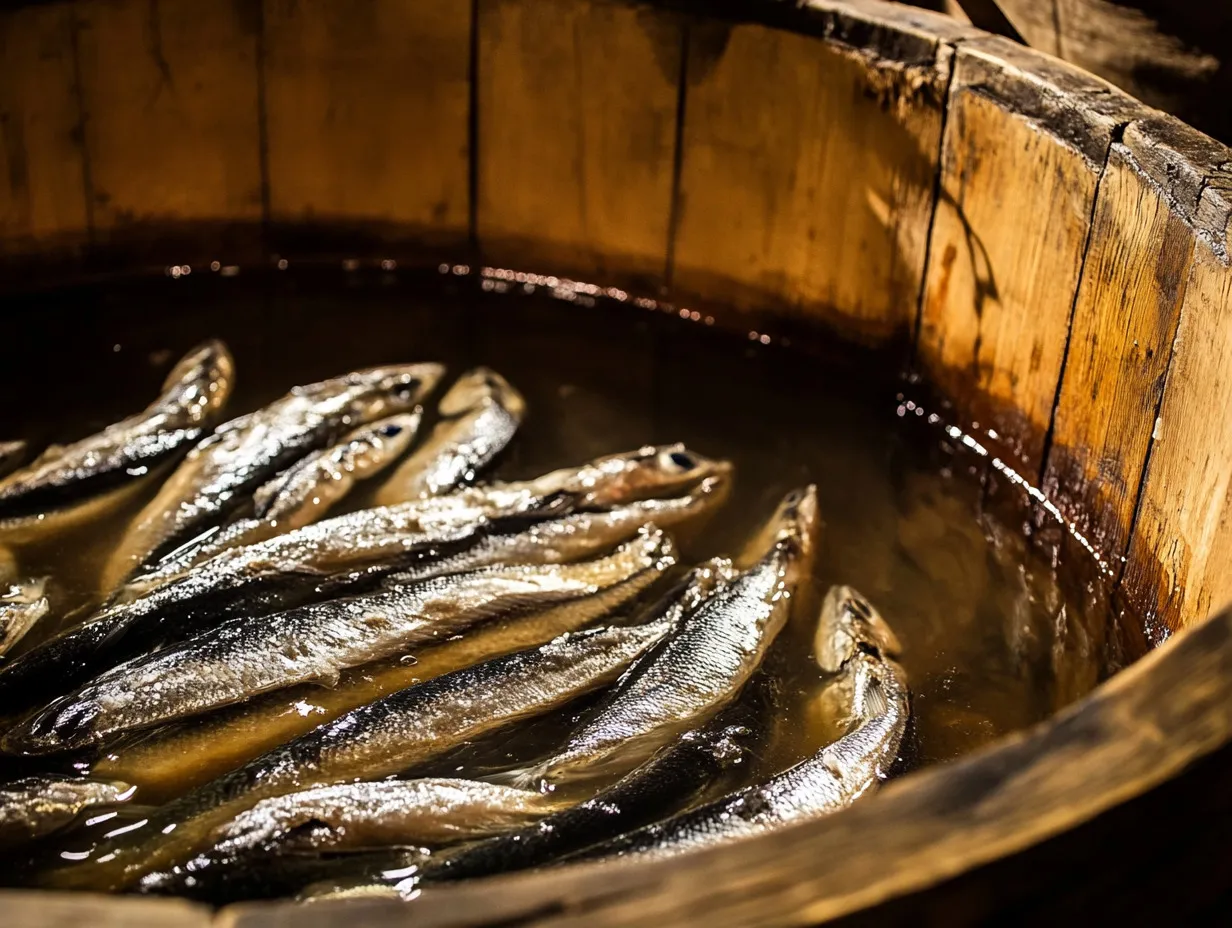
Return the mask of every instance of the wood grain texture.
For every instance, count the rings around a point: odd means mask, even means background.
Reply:
[[[755,25],[736,25],[718,50],[707,35],[695,31],[689,49],[689,82],[682,147],[678,230],[674,245],[673,287],[685,295],[705,294],[749,309],[775,302],[866,342],[886,341],[912,329],[923,268],[941,126],[941,109],[950,66],[950,46],[934,41],[926,58],[908,63],[881,59],[875,52]]]
[[[376,0],[358,5],[337,0],[264,0],[264,28],[266,37],[265,80],[271,218],[274,222],[329,224],[333,235],[357,223],[378,224],[435,244],[464,242],[469,234],[469,73],[471,5],[453,0]]]
[[[1097,201],[1090,243],[1074,314],[1067,361],[1054,418],[1053,446],[1045,467],[1043,489],[1080,534],[1102,553],[1112,576],[1120,570],[1173,343],[1194,238],[1183,217],[1172,210],[1162,191],[1141,171],[1131,150],[1117,142],[1112,148]]]
[[[1232,213],[1232,151],[1171,120],[1156,120],[1135,126],[1125,141],[1152,172],[1172,185],[1167,192],[1187,214],[1199,239],[1185,289],[1171,366],[1168,372],[1122,588],[1129,602],[1149,619],[1174,629],[1196,622],[1232,599],[1232,420],[1226,413],[1232,406],[1232,274],[1227,253],[1229,218]]]
[[[77,94],[76,67],[73,52],[73,9],[66,5],[29,7],[0,14],[0,177],[0,247],[11,253],[79,245],[87,241],[89,225],[81,135],[81,113]]]
[[[93,217],[99,240],[138,237],[153,224],[200,222],[226,223],[259,221],[262,216],[262,183],[258,124],[257,41],[260,19],[258,6],[232,3],[201,4],[190,0],[91,0],[76,4],[80,25],[79,45],[86,142],[93,183]]]
[[[482,253],[489,263],[605,281],[638,280],[655,286],[662,281],[666,260],[674,159],[679,66],[682,38],[680,22],[668,14],[604,0],[479,0],[477,235]]]
[[[1065,352],[1071,310],[1079,281],[1097,186],[1114,130],[1140,109],[1103,83],[1057,67],[1057,62],[1001,39],[965,44],[958,49],[942,157],[940,193],[933,227],[916,356],[928,378],[955,400],[955,414],[1002,458],[1033,481],[1038,476]]]

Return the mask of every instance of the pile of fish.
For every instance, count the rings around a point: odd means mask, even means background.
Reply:
[[[74,444],[49,448],[25,467],[23,443],[0,443],[0,542],[13,550],[0,561],[0,753],[32,773],[0,784],[0,850],[24,856],[91,826],[89,849],[34,868],[28,881],[48,887],[186,895],[216,902],[296,893],[306,898],[375,893],[406,897],[433,884],[575,860],[661,858],[825,816],[879,785],[896,760],[911,709],[897,639],[877,610],[850,587],[833,587],[810,618],[803,611],[821,525],[814,487],[789,492],[738,553],[686,567],[670,532],[696,531],[728,495],[733,468],[677,445],[639,448],[516,482],[484,481],[484,473],[514,438],[527,410],[517,390],[491,369],[470,370],[446,389],[427,429],[422,406],[444,381],[441,365],[425,363],[367,369],[299,387],[257,411],[221,422],[235,375],[227,347],[212,340],[182,358],[148,408]],[[773,719],[758,691],[765,655],[793,613],[816,627],[813,654],[843,736],[793,767],[752,785],[736,774],[764,747]],[[131,520],[115,520],[93,610],[60,615],[49,604],[46,578],[21,574],[21,541],[33,535],[106,519],[143,492],[150,499]],[[586,697],[566,736],[532,761],[463,778],[439,776],[444,758],[490,735],[507,736]],[[371,506],[326,516],[362,481],[372,481]]]

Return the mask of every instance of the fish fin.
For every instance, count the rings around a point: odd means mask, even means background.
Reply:
[[[547,792],[544,776],[547,767],[544,763],[533,766],[518,768],[484,777],[484,780],[496,785],[510,786],[520,789],[541,792]]]
[[[881,682],[875,678],[870,678],[863,690],[861,697],[860,715],[865,719],[870,719],[887,714],[889,710],[889,704],[887,695]]]

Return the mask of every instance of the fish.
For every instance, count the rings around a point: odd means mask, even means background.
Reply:
[[[17,467],[26,454],[28,447],[27,442],[20,440],[0,441],[0,478]]]
[[[553,789],[564,783],[619,775],[647,760],[665,743],[687,729],[703,724],[734,700],[761,663],[765,653],[786,622],[800,582],[810,571],[818,526],[816,488],[811,486],[788,493],[742,558],[761,557],[751,567],[732,577],[730,565],[718,562],[697,577],[694,608],[686,608],[663,645],[632,668],[605,700],[591,712],[558,752],[529,769],[512,775],[515,786]]]
[[[107,593],[117,588],[130,574],[211,528],[243,504],[248,495],[277,472],[316,449],[332,444],[350,429],[393,414],[411,410],[434,388],[444,373],[440,364],[426,363],[373,368],[294,388],[280,399],[256,411],[225,422],[192,449],[156,495],[134,519],[103,571],[102,586]]]
[[[422,410],[417,410],[377,421],[350,432],[335,445],[310,453],[259,487],[252,496],[252,514],[225,524],[215,532],[173,551],[128,584],[131,589],[145,591],[183,574],[193,567],[229,549],[259,542],[315,522],[332,506],[346,496],[357,482],[374,476],[402,455],[417,433],[422,417]]]
[[[451,778],[425,778],[421,779],[350,783],[309,789],[261,801],[213,833],[213,846],[184,864],[145,876],[138,885],[139,892],[206,898],[227,897],[237,892],[236,868],[259,874],[289,854],[318,854],[374,848],[436,846],[490,835],[528,824],[560,807],[560,801],[539,793],[470,780]]]
[[[36,459],[0,480],[0,521],[11,529],[144,477],[203,438],[214,424],[231,393],[234,379],[234,362],[225,345],[213,339],[196,347],[178,362],[164,380],[160,395],[139,413],[108,426],[104,430],[67,445],[54,445],[45,449]]]
[[[667,630],[665,622],[636,626],[602,626],[561,636],[537,648],[507,655],[412,686],[356,709],[159,808],[141,828],[101,843],[93,859],[41,875],[47,886],[117,890],[130,887],[147,874],[166,869],[192,857],[207,844],[213,829],[264,799],[309,788],[358,780],[375,780],[410,771],[467,741],[554,710],[615,680],[628,665],[663,637]]]
[[[416,579],[513,560],[523,563],[558,563],[591,556],[628,538],[649,521],[667,529],[712,513],[730,492],[730,464],[668,446],[609,456],[578,468],[557,471],[515,487],[498,488],[491,496],[478,487],[456,499],[448,497],[364,510],[333,517],[259,543],[226,551],[176,579],[131,600],[108,606],[81,625],[68,628],[0,668],[0,703],[13,711],[39,706],[134,656],[183,639],[239,615],[256,616],[347,593],[355,595],[387,582],[405,581],[413,564]],[[656,487],[666,492],[692,487],[686,495],[668,499],[653,498]]]
[[[235,707],[180,725],[151,732],[132,744],[111,747],[92,767],[93,775],[121,778],[139,785],[143,796],[159,802],[171,799],[349,711],[404,688],[503,655],[541,645],[566,632],[578,630],[624,606],[663,575],[660,562],[579,601],[571,601],[525,615],[510,616],[470,629],[467,634],[414,650],[399,659],[346,672],[336,687],[324,688],[310,684],[270,693]],[[606,537],[604,525],[593,526],[590,534],[579,532],[577,537]]]
[[[234,704],[268,691],[311,681],[335,687],[343,670],[402,654],[417,644],[451,637],[482,621],[543,606],[578,602],[644,571],[663,572],[676,561],[671,542],[661,530],[651,528],[607,557],[565,565],[503,565],[393,586],[378,593],[326,601],[260,617],[239,617],[184,642],[126,662],[11,728],[0,742],[6,753],[27,755],[84,749],[123,732],[145,729]]]
[[[84,810],[121,804],[133,796],[134,788],[126,783],[82,778],[62,778],[50,776],[32,776],[0,785],[0,851],[6,851],[61,830],[75,820]]]
[[[558,857],[617,836],[663,818],[701,798],[728,773],[751,761],[767,721],[765,712],[751,712],[739,705],[736,712],[728,711],[706,727],[686,731],[623,778],[584,801],[547,814],[534,823],[480,841],[440,851],[423,860],[413,880],[409,874],[398,881],[405,892],[416,885],[464,879],[541,866]],[[412,860],[392,860],[386,869],[399,869],[416,863]]]
[[[22,639],[31,628],[50,611],[48,600],[45,594],[46,577],[7,584],[7,589],[0,593],[0,657],[6,653]]]
[[[441,400],[438,409],[441,418],[424,444],[397,468],[375,495],[377,505],[392,505],[410,500],[442,495],[474,481],[477,475],[494,460],[513,438],[525,414],[525,402],[520,393],[495,371],[481,367],[468,372],[458,379]]]
[[[866,599],[849,587],[832,587],[823,602],[817,636],[822,645],[816,656],[820,667],[838,673],[834,684],[848,695],[849,732],[811,757],[762,783],[567,857],[563,861],[618,858],[655,859],[671,857],[692,849],[720,845],[795,823],[823,817],[849,805],[881,784],[894,764],[910,715],[910,696],[904,669],[897,663],[896,638],[882,616]]]

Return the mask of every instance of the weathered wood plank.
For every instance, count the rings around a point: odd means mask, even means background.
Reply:
[[[910,57],[891,60],[870,49],[746,24],[733,26],[725,41],[716,42],[712,33],[695,30],[691,42],[672,286],[686,296],[705,294],[748,308],[781,303],[863,341],[878,342],[909,333],[915,322],[939,147],[942,103],[949,74],[950,46],[934,38],[920,37]]]
[[[469,67],[472,5],[452,0],[376,0],[358,5],[334,0],[265,0],[265,79],[271,220],[278,223],[330,225],[330,237],[338,238],[359,222],[377,236],[411,237],[435,244],[464,243],[469,233]]]
[[[1192,231],[1161,191],[1140,169],[1131,150],[1118,142],[1112,148],[1097,200],[1090,242],[1074,314],[1068,356],[1053,423],[1053,444],[1045,468],[1043,489],[1079,533],[1103,554],[1114,574],[1128,542],[1130,525],[1167,369],[1194,242]]]
[[[204,221],[222,224],[256,222],[262,218],[262,184],[258,122],[257,43],[260,10],[255,5],[226,3],[204,4],[188,0],[91,0],[76,5],[80,18],[79,49],[83,99],[86,112],[85,137],[93,185],[93,216],[98,241],[165,238],[167,224]]]
[[[488,262],[609,282],[633,277],[656,285],[662,281],[666,259],[675,143],[679,66],[682,38],[680,21],[668,14],[600,0],[483,0],[479,4],[477,232],[481,249]]]
[[[73,51],[73,9],[66,5],[28,7],[0,14],[0,162],[0,247],[11,253],[79,245],[89,236],[81,136],[81,119]]]
[[[1126,138],[1145,167],[1168,184],[1168,195],[1189,214],[1198,242],[1185,290],[1171,366],[1168,372],[1122,588],[1130,603],[1150,620],[1174,629],[1196,622],[1232,599],[1232,421],[1225,411],[1232,407],[1232,273],[1227,254],[1229,219],[1232,214],[1232,151],[1171,120],[1154,120],[1134,127]]]
[[[957,416],[968,428],[979,422],[979,438],[1031,481],[1038,476],[1063,362],[1070,315],[1080,276],[1096,189],[1114,131],[1141,108],[1103,83],[1071,72],[1050,59],[1002,39],[968,43],[958,49],[941,165],[941,187],[932,234],[916,357],[930,379],[955,400]]]

